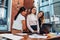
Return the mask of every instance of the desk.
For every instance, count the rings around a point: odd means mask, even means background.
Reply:
[[[29,38],[29,35],[25,36],[22,37],[25,37],[21,40],[46,40],[48,39],[36,38]]]
[[[60,40],[60,36],[51,38],[30,38],[29,35],[23,35],[25,36],[21,35],[19,35],[25,37],[21,40]]]
[[[56,37],[49,39],[51,38],[45,38],[47,39],[41,38],[29,38],[29,35],[18,35],[16,36],[21,36],[25,37],[20,40],[60,40],[60,37]],[[5,40],[13,40],[8,38],[3,37],[2,36],[2,40],[4,39]],[[15,33],[14,35],[16,35]],[[14,38],[14,40],[15,40],[15,39]]]
[[[60,40],[60,37],[50,38],[52,39],[48,38],[45,39],[41,38],[29,38],[28,35],[26,36],[22,36],[25,37],[21,40]]]

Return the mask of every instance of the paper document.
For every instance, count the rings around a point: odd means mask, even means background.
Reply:
[[[30,38],[47,38],[47,36],[44,36],[36,34],[29,35]]]
[[[27,33],[17,33],[17,35],[27,35]]]
[[[8,38],[14,40],[19,40],[23,38],[22,36],[19,36],[11,34],[0,34],[1,38],[2,37]]]

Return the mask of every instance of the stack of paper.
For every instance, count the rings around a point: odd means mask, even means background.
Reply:
[[[1,38],[2,37],[8,38],[14,40],[19,40],[23,38],[22,36],[19,36],[11,34],[0,34]]]
[[[27,35],[27,33],[17,33],[17,35]]]
[[[47,36],[44,36],[36,34],[29,35],[30,38],[47,38]]]

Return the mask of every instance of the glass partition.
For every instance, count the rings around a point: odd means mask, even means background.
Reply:
[[[8,20],[8,0],[0,0],[0,31],[7,31],[8,29],[7,18]]]
[[[39,9],[43,11],[44,11],[44,16],[46,20],[45,19],[46,23],[48,20],[47,20],[48,18],[51,24],[52,22],[52,31],[59,32],[60,32],[60,20],[59,22],[60,18],[60,0],[47,0],[49,1],[40,0],[40,5]]]

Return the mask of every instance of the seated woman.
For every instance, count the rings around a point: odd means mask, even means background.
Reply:
[[[14,31],[12,32],[18,32],[18,34],[21,30],[22,33],[26,28],[25,15],[26,17],[27,11],[24,7],[21,7],[16,16],[15,17],[13,28]]]
[[[49,27],[45,26],[44,23],[44,12],[42,11],[41,10],[38,14],[38,18],[40,30],[40,34],[44,34],[49,33],[49,29],[48,31]]]
[[[33,7],[31,9],[31,15],[30,13],[27,17],[27,26],[30,32],[35,33],[39,33],[39,30],[38,19],[36,15],[36,9],[37,8]]]

